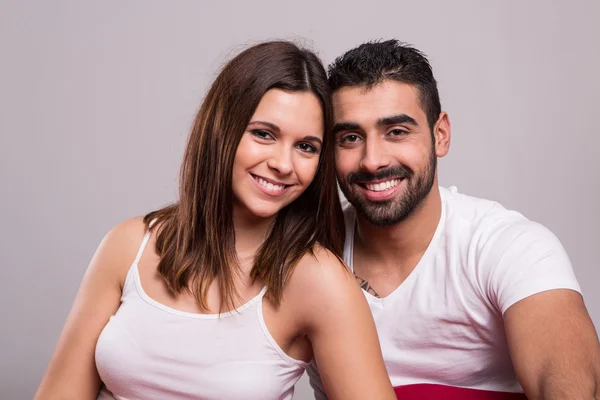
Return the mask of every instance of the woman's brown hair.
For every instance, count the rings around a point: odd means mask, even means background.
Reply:
[[[268,288],[267,297],[279,305],[284,287],[298,261],[318,243],[340,257],[344,238],[342,216],[334,170],[333,139],[330,134],[332,119],[331,95],[324,67],[315,54],[287,41],[273,41],[259,44],[246,49],[226,64],[209,90],[195,119],[188,141],[180,174],[179,202],[146,215],[144,221],[148,226],[154,219],[158,227],[156,250],[160,257],[158,268],[172,295],[191,288],[201,309],[207,309],[206,296],[211,283],[218,278],[221,296],[221,310],[233,307],[238,296],[233,282],[238,266],[233,220],[232,169],[237,148],[250,120],[262,97],[269,89],[279,89],[291,92],[311,92],[320,100],[324,119],[324,139],[318,169],[310,186],[294,201],[279,212],[265,241],[257,252],[251,272],[251,279],[262,281]]]

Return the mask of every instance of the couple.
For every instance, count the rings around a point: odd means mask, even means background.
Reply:
[[[121,224],[109,231],[92,259],[49,366],[35,399],[291,399],[295,384],[307,367],[317,399],[520,399],[600,399],[598,340],[568,259],[557,238],[545,228],[495,203],[437,186],[436,161],[448,152],[451,135],[448,115],[442,111],[431,67],[421,52],[394,40],[365,43],[339,57],[329,68],[329,77],[316,55],[289,42],[265,42],[244,51],[227,63],[209,90],[195,119],[183,160],[178,201],[173,205]],[[349,203],[342,211],[335,178]]]

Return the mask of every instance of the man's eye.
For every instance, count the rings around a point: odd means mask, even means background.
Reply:
[[[407,132],[407,131],[400,129],[393,129],[388,132],[388,134],[391,136],[401,136],[406,134]]]
[[[354,143],[360,140],[359,136],[355,134],[349,134],[344,136],[340,139],[340,143],[344,144],[345,143]]]

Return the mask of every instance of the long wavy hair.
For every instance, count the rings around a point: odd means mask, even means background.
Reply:
[[[251,271],[251,279],[262,281],[267,287],[267,297],[279,306],[284,287],[298,261],[307,253],[312,253],[317,244],[341,256],[344,237],[343,219],[334,172],[334,144],[330,132],[332,121],[331,93],[323,65],[314,53],[288,41],[271,41],[252,46],[235,57],[224,66],[209,90],[195,119],[187,144],[180,174],[179,200],[174,204],[146,215],[144,221],[150,230],[158,226],[156,250],[160,258],[158,269],[172,295],[188,289],[194,294],[201,309],[207,310],[207,294],[210,286],[217,278],[221,297],[221,310],[234,308],[239,297],[235,287],[235,275],[239,265],[235,247],[233,212],[232,168],[237,148],[250,120],[262,97],[269,89],[279,89],[291,92],[311,92],[319,99],[324,119],[324,140],[317,171],[312,183],[298,198],[278,212],[266,239],[257,251]]]

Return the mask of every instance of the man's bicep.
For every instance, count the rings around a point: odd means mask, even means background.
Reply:
[[[521,300],[508,308],[504,315],[505,329],[510,353],[517,376],[526,394],[531,398],[553,398],[550,394],[558,394],[566,398],[578,398],[592,393],[598,379],[597,375],[600,349],[595,329],[586,309],[581,295],[574,290],[557,289],[536,294]]]
[[[493,305],[502,315],[514,304],[530,296],[550,290],[557,289],[570,289],[580,293],[580,288],[568,256],[559,240],[552,232],[542,225],[528,220],[524,220],[498,229],[479,252],[480,256],[479,263],[484,279],[488,297]]]

